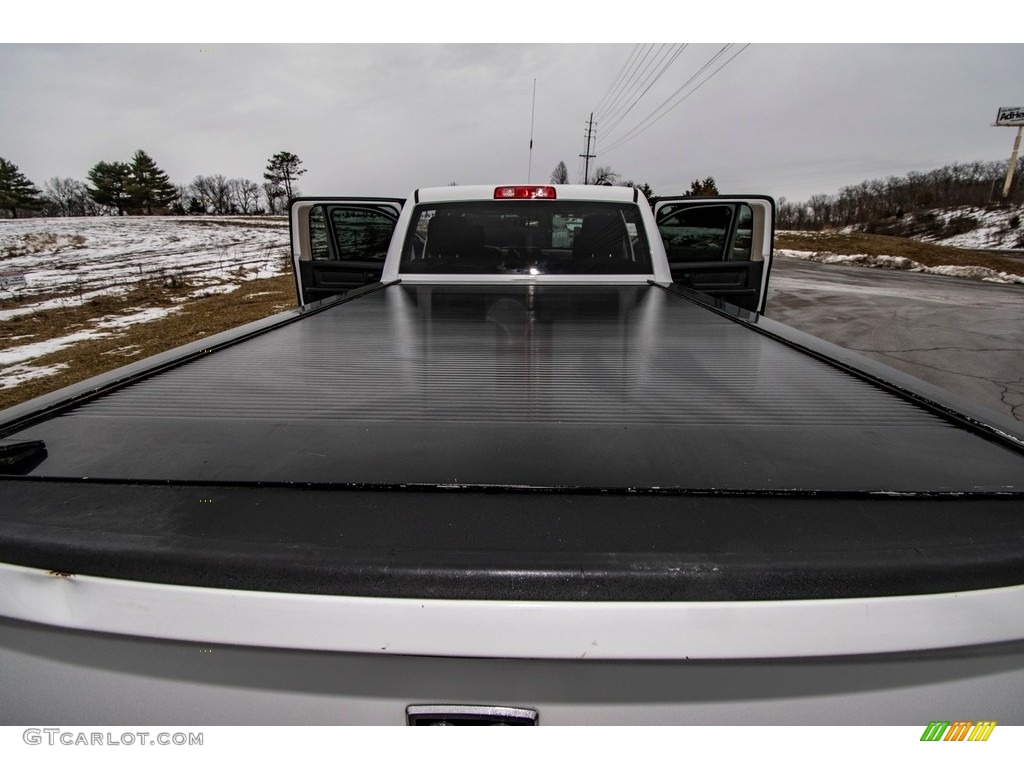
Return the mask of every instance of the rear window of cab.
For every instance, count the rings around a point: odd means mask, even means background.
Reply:
[[[415,209],[411,226],[402,252],[400,271],[404,273],[523,275],[650,274],[652,270],[650,252],[637,206],[629,203],[582,202],[557,200],[497,200],[422,204]]]

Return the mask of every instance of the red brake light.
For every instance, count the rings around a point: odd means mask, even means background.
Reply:
[[[517,186],[504,186],[495,188],[494,199],[556,199],[556,191],[554,187],[550,186],[524,185]]]

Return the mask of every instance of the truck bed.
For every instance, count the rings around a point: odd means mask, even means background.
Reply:
[[[64,572],[191,586],[267,591],[387,597],[553,600],[771,600],[924,594],[1015,585],[1024,581],[1024,459],[1018,438],[929,401],[887,368],[872,367],[754,315],[658,286],[446,286],[394,284],[333,301],[236,343],[230,341],[50,413],[21,418],[6,439],[43,441],[46,452],[31,469],[1,479],[0,562]]]

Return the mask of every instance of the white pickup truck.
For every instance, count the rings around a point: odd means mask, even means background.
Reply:
[[[0,412],[0,721],[7,723],[388,723],[392,724],[799,723],[927,725],[938,718],[1024,724],[1024,439],[1020,426],[910,377],[764,318],[773,236],[773,202],[766,197],[665,198],[651,201],[629,188],[517,185],[419,189],[407,199],[299,199],[290,210],[299,308]]]

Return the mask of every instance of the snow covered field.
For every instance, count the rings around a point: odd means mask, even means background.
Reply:
[[[1024,231],[1020,227],[1020,221],[1024,214],[1024,206],[1017,206],[1006,209],[990,209],[964,206],[934,212],[945,225],[956,219],[973,219],[978,225],[971,231],[945,238],[928,240],[943,245],[971,249],[1006,249],[1021,248],[1020,242],[1024,236]]]
[[[86,218],[40,218],[0,221],[0,319],[55,306],[70,299],[87,299],[97,295],[125,292],[144,280],[158,280],[198,285],[197,291],[228,291],[245,281],[275,276],[288,269],[287,256],[288,225],[286,219],[193,217],[90,217]],[[11,299],[20,299],[18,308],[13,308]]]
[[[287,220],[202,217],[97,217],[7,220],[0,220],[0,390],[59,372],[66,365],[32,365],[35,360],[86,340],[116,337],[129,325],[150,322],[178,311],[189,298],[237,290],[245,282],[277,276],[290,270]],[[188,286],[177,306],[125,307],[125,311],[90,319],[84,327],[68,328],[65,334],[40,340],[3,333],[3,322],[20,316],[78,307],[99,296],[122,295],[150,281],[177,288]],[[132,351],[125,348],[120,357],[131,358]]]

